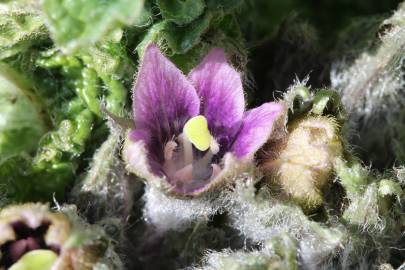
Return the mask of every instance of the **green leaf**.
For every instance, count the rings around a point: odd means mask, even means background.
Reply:
[[[152,42],[157,43],[160,47],[169,48],[164,52],[169,56],[176,54],[184,54],[190,50],[200,42],[202,36],[208,29],[212,17],[211,13],[208,13],[194,21],[190,24],[185,26],[179,26],[168,21],[162,21],[153,25],[149,30],[143,39],[138,45],[136,49],[141,59],[147,45]]]
[[[157,0],[157,4],[163,17],[167,20],[175,23],[181,25],[187,24],[191,22],[197,18],[203,13],[205,6],[204,0]]]
[[[163,31],[164,39],[166,40],[169,47],[174,53],[181,54],[185,53],[200,42],[202,36],[208,28],[210,24],[212,17],[211,13],[206,13],[205,15],[198,19],[194,21],[190,24],[184,27],[178,26],[173,23],[167,23],[165,28]]]
[[[42,106],[33,94],[29,83],[19,74],[4,64],[0,64],[0,163],[12,156],[17,155],[25,151],[29,152],[34,150],[40,138],[47,130],[44,118]]]
[[[25,50],[31,46],[39,43],[45,40],[48,35],[46,28],[43,21],[38,12],[34,8],[30,9],[23,9],[15,3],[0,3],[0,60],[14,55]]]
[[[196,46],[195,46],[185,54],[175,54],[170,57],[171,61],[186,74],[197,65],[200,63],[204,56],[208,53],[211,48],[210,44],[206,42],[201,42]]]
[[[144,51],[149,43],[153,42],[159,45],[161,45],[164,41],[163,37],[162,36],[163,31],[168,23],[167,21],[162,21],[152,25],[148,30],[141,42],[139,42],[136,48],[136,50],[140,59],[142,59]]]
[[[20,155],[8,159],[0,165],[0,192],[2,199],[6,199],[8,201],[20,202],[35,201],[50,201],[54,198],[59,200],[63,200],[66,189],[67,186],[73,182],[75,169],[76,165],[72,162],[60,162],[55,161],[49,166],[45,166],[41,168],[34,164],[32,158],[26,155]]]
[[[130,25],[135,24],[141,13],[143,5],[143,0],[45,0],[43,3],[43,8],[48,21],[49,28],[52,36],[56,44],[65,52],[70,52],[78,48],[93,44],[100,40],[109,36],[116,30],[125,25]]]
[[[362,194],[365,190],[370,179],[368,172],[360,163],[356,161],[350,162],[346,162],[342,160],[338,159],[335,163],[335,170],[340,182],[347,192],[348,196],[357,196]]]
[[[85,64],[95,70],[99,76],[112,76],[117,79],[131,78],[132,83],[132,77],[135,71],[135,67],[129,58],[127,54],[123,45],[118,42],[109,41],[107,42],[99,43],[95,45],[82,50],[78,53],[78,57],[82,59]]]

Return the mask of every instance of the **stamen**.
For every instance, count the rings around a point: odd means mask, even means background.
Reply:
[[[182,146],[183,156],[184,164],[187,165],[192,163],[193,161],[193,154],[192,143],[183,133],[179,135],[179,139],[181,140]]]
[[[219,166],[215,164],[211,164],[213,156],[219,151],[219,145],[213,139],[209,150],[199,159],[193,159],[192,152],[191,143],[184,136],[180,135],[179,138],[184,146],[183,147],[184,156],[188,155],[187,156],[188,162],[191,158],[192,163],[187,164],[183,167],[175,172],[174,173],[174,178],[180,183],[185,183],[193,181],[191,180],[200,181],[205,181],[213,178],[218,175],[221,170]],[[190,146],[190,153],[185,149]]]
[[[219,145],[216,140],[215,140],[212,136],[210,146],[210,151],[214,154],[212,155],[216,155],[219,151],[220,149]]]
[[[177,143],[173,141],[170,141],[165,145],[164,150],[164,159],[167,161],[172,160],[174,151],[176,149],[177,145]]]
[[[178,145],[175,141],[169,141],[164,148],[164,156],[165,160],[164,169],[169,178],[173,179],[178,187],[182,187],[186,184],[188,188],[195,186],[203,185],[207,181],[214,178],[220,173],[221,169],[217,164],[212,164],[212,159],[220,151],[220,147],[216,140],[209,133],[207,121],[204,116],[198,116],[189,120],[183,129],[183,133],[177,136]],[[180,151],[175,152],[177,147]]]
[[[178,144],[174,141],[170,141],[168,142],[167,142],[163,151],[164,152],[164,156],[166,161],[171,160],[173,157],[174,150],[176,149],[177,145]]]

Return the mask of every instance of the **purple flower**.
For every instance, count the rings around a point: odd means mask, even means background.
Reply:
[[[284,105],[277,103],[266,103],[254,109],[245,112],[245,101],[240,74],[228,64],[224,52],[220,49],[215,48],[186,76],[172,63],[166,58],[153,43],[146,48],[133,91],[133,108],[135,128],[128,133],[123,153],[128,170],[177,195],[190,196],[200,194],[217,185],[225,182],[239,169],[252,162],[254,154],[268,139],[272,132],[274,123],[284,111]]]

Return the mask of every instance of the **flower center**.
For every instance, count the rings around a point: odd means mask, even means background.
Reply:
[[[0,254],[2,254],[0,261],[0,270],[3,267],[8,268],[12,265],[18,261],[26,254],[32,251],[37,250],[48,250],[58,255],[61,247],[53,246],[48,246],[45,242],[44,238],[47,231],[51,223],[47,221],[43,221],[41,225],[37,228],[31,228],[26,224],[20,221],[18,221],[11,224],[16,235],[16,239],[14,241],[10,241],[0,246]]]
[[[216,141],[209,132],[207,119],[203,115],[199,115],[188,120],[183,128],[183,132],[176,138],[170,141],[165,145],[164,152],[165,161],[164,165],[164,169],[169,178],[175,182],[176,186],[181,187],[185,185],[190,188],[199,187],[207,181],[213,178],[219,174],[220,168],[217,164],[213,164],[212,160],[215,154],[219,153],[219,146]]]

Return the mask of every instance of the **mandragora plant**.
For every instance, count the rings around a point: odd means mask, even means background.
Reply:
[[[3,0],[0,4],[0,269],[236,269],[403,269],[405,260],[404,219],[405,178],[404,71],[405,5],[392,0],[319,1],[277,0]]]

